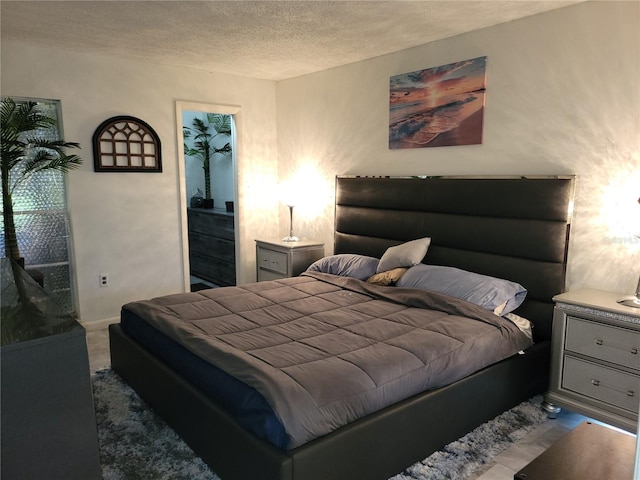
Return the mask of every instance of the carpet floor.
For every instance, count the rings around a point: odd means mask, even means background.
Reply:
[[[221,480],[218,476],[166,425],[114,371],[107,369],[98,372],[92,377],[103,475],[104,480],[155,479],[190,480]],[[391,480],[462,480],[546,420],[546,415],[541,408],[542,397],[538,396],[526,401],[477,428],[465,436],[394,476]]]

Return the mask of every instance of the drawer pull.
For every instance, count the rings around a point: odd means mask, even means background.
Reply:
[[[628,352],[633,355],[638,355],[638,347],[633,347],[616,342],[608,342],[605,344],[604,340],[597,338],[594,341],[595,345],[607,347]]]
[[[596,379],[591,379],[591,384],[596,387],[601,386],[604,388],[607,388],[613,391],[626,394],[627,396],[632,398],[635,397],[635,392],[632,390],[626,390],[622,388],[620,388],[614,385],[603,383]]]

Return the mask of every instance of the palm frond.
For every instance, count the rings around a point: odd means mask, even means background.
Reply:
[[[36,102],[32,101],[22,102],[17,102],[11,98],[3,98],[0,109],[2,124],[2,134],[1,157],[3,171],[8,172],[22,162],[24,163],[20,176],[15,181],[10,190],[13,190],[27,178],[39,171],[50,169],[66,172],[81,165],[82,159],[76,155],[66,155],[64,148],[80,148],[79,143],[60,140],[50,140],[37,133],[38,131],[47,130],[53,127],[57,124],[56,120],[40,113]]]
[[[56,170],[65,173],[80,166],[82,161],[78,155],[67,155],[61,156],[57,154],[53,154],[44,150],[40,150],[33,157],[25,162],[24,174],[27,175],[44,170]]]
[[[231,135],[231,116],[223,114],[208,114],[211,115],[210,125],[212,125],[218,134]]]
[[[50,131],[57,126],[57,120],[41,113],[35,101],[17,102],[11,98],[2,98],[0,105],[1,134],[0,145],[1,174],[3,191],[2,200],[5,235],[5,256],[19,259],[20,254],[13,217],[12,194],[17,186],[36,173],[46,170],[54,170],[64,173],[82,164],[82,159],[77,155],[66,155],[64,148],[81,148],[78,143],[61,140],[48,140],[35,132],[42,131]]]
[[[32,176],[37,173],[47,170],[54,170],[62,173],[66,173],[78,167],[82,164],[82,159],[77,155],[62,155],[52,150],[47,151],[43,149],[38,151],[31,157],[24,162],[24,168],[19,178],[15,180],[11,188],[12,191]]]
[[[192,148],[188,148],[188,147],[185,143],[184,148],[184,154],[188,156],[198,156],[201,152],[198,150]]]
[[[79,143],[73,142],[67,142],[63,140],[51,140],[35,136],[37,137],[26,137],[25,142],[32,148],[37,149],[41,148],[53,150],[60,152],[64,148],[81,148]]]
[[[208,132],[208,125],[205,124],[203,120],[197,117],[193,119],[193,123],[194,127],[200,134],[207,134]]]
[[[228,155],[230,154],[232,150],[230,144],[231,143],[227,143],[221,148],[214,148],[214,153],[219,153],[224,155]]]
[[[23,151],[13,145],[9,146],[3,143],[1,157],[0,159],[1,163],[2,169],[8,171],[12,169],[22,160],[23,156]]]
[[[10,131],[19,136],[21,134],[35,130],[42,129],[47,129],[56,125],[56,120],[42,114],[37,110],[37,103],[32,101],[16,103],[14,100],[10,99],[3,99],[2,104],[1,116],[3,132]]]

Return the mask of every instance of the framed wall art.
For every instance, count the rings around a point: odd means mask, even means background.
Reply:
[[[137,118],[129,116],[117,116],[105,120],[96,130],[93,136],[94,170],[98,172],[114,172],[118,171],[135,172],[162,172],[161,149],[160,139],[152,127],[145,122]]]
[[[390,77],[389,114],[389,149],[399,149],[464,145],[482,144],[485,96],[486,66],[487,56]]]

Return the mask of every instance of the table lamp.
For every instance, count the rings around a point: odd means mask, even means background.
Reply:
[[[627,306],[636,308],[640,308],[640,278],[635,291],[635,295],[624,297],[618,300],[618,303]],[[640,232],[632,232],[636,237],[640,238]],[[640,198],[638,198],[638,204],[640,204]]]
[[[290,204],[286,204],[289,209],[290,223],[289,235],[283,238],[283,241],[288,242],[296,242],[300,239],[296,236],[294,236],[293,227],[293,213],[294,205]]]

